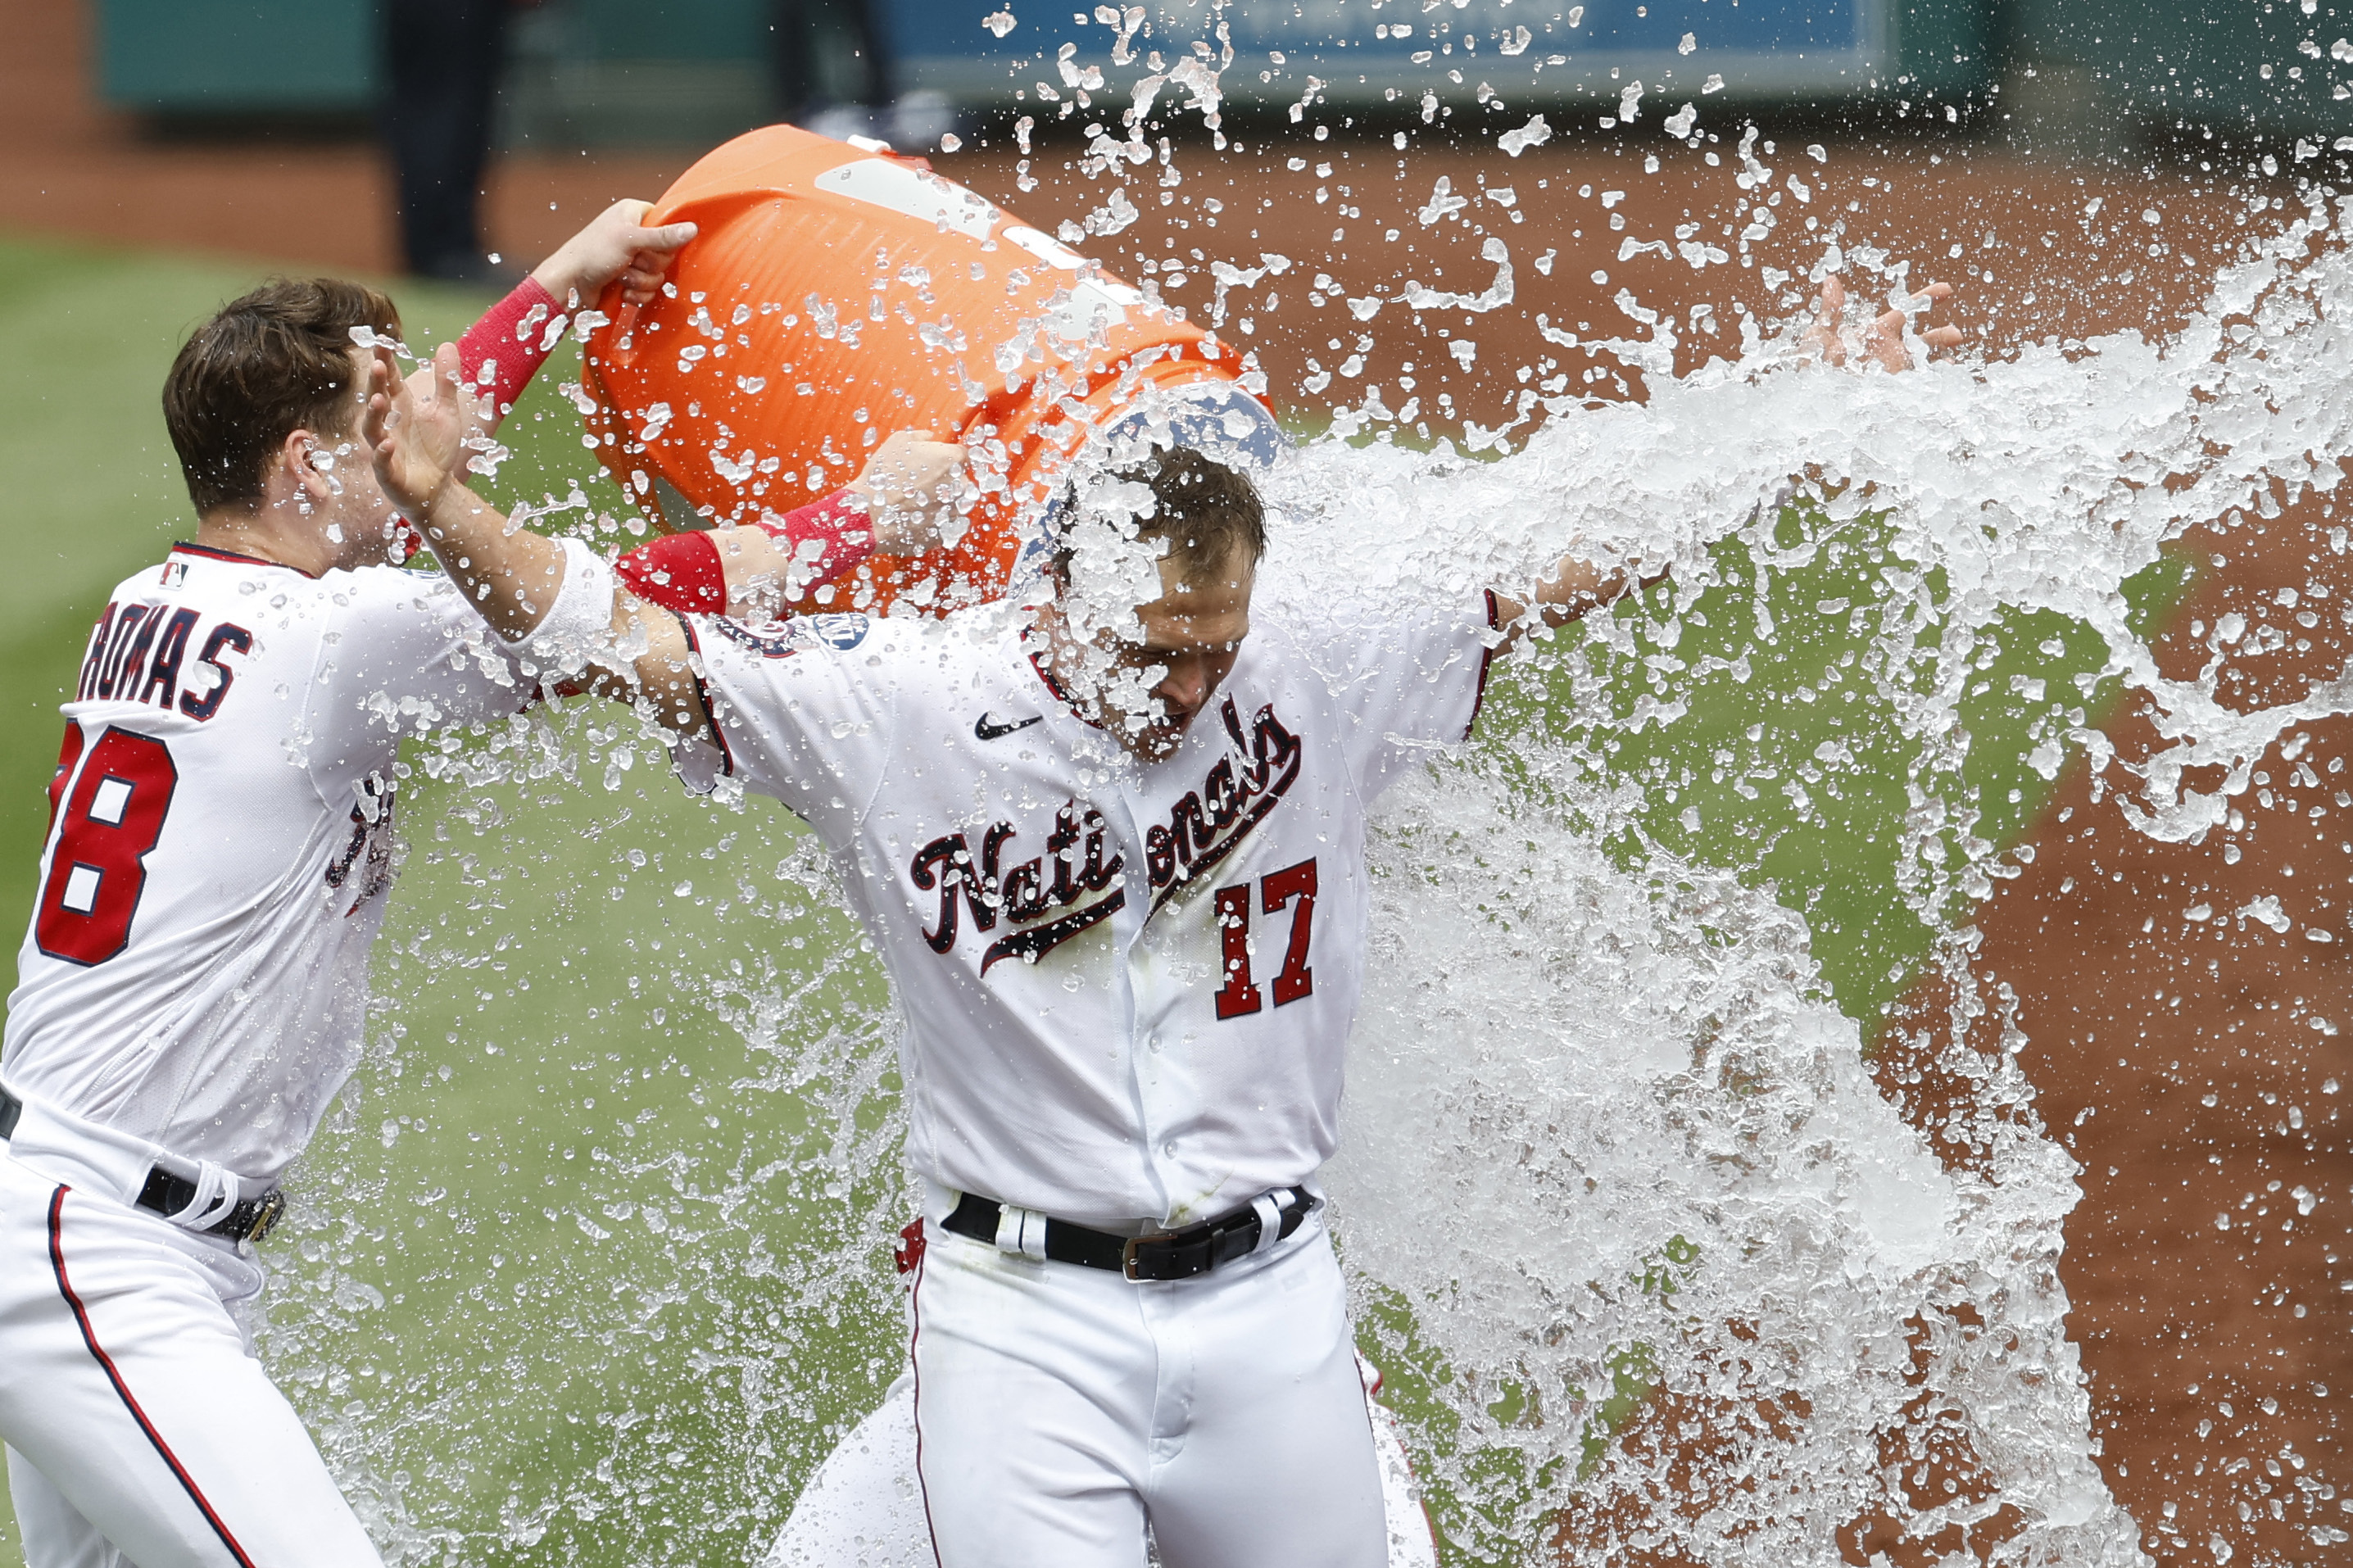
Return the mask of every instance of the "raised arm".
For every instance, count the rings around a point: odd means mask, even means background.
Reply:
[[[371,392],[363,430],[385,493],[420,531],[446,572],[496,635],[543,665],[569,665],[565,674],[586,673],[588,689],[620,702],[649,701],[654,718],[676,733],[708,742],[716,738],[690,668],[691,642],[680,619],[616,589],[612,574],[582,545],[568,545],[515,526],[463,482],[467,417],[456,344],[444,344],[436,353],[423,388],[397,377],[388,353],[380,353],[371,367]],[[534,647],[533,638],[558,637],[566,647]]]
[[[650,203],[628,199],[616,202],[563,244],[520,285],[474,323],[458,342],[463,384],[470,391],[471,434],[488,436],[498,427],[561,337],[572,313],[595,300],[617,278],[625,303],[642,304],[652,299],[675,255],[698,231],[691,222],[644,226]],[[431,369],[421,364],[409,379],[425,394]]]

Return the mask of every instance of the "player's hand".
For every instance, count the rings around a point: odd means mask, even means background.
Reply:
[[[1671,578],[1669,566],[1647,567],[1639,563],[1609,569],[1572,554],[1558,560],[1549,574],[1537,583],[1534,606],[1546,626],[1556,628],[1584,618],[1588,613],[1612,605],[1626,595],[1647,590]],[[1507,632],[1497,650],[1515,645],[1528,626],[1524,617],[1530,606],[1499,591],[1491,590],[1495,625]]]
[[[368,398],[361,431],[385,495],[405,516],[420,523],[452,482],[462,482],[465,471],[465,440],[470,429],[467,391],[459,384],[459,356],[455,342],[443,343],[428,367],[404,381],[388,350],[378,350],[370,361]]]
[[[677,252],[699,232],[691,221],[646,227],[643,221],[652,205],[642,200],[626,199],[614,203],[549,257],[532,275],[567,310],[594,302],[617,277],[621,280],[624,303],[642,306],[655,296]]]
[[[460,449],[470,451],[490,444],[501,421],[497,411],[495,395],[488,388],[460,380],[448,395],[453,395],[462,418]],[[413,396],[421,401],[430,401],[445,395],[437,385],[438,375],[435,358],[421,361],[405,379]]]
[[[968,476],[964,449],[956,443],[935,440],[929,431],[900,431],[885,438],[849,489],[865,500],[878,552],[894,555],[914,555],[954,543],[962,536],[965,509],[977,493]]]
[[[1914,362],[1904,342],[1903,331],[1907,316],[1950,297],[1954,290],[1950,284],[1933,282],[1909,298],[1906,308],[1892,309],[1878,317],[1864,332],[1861,347],[1862,354],[1893,373],[1911,369]],[[1846,364],[1851,352],[1842,333],[1847,300],[1841,279],[1834,273],[1826,279],[1814,306],[1815,320],[1800,339],[1800,344],[1834,367]],[[1965,337],[1960,329],[1947,325],[1926,328],[1917,335],[1931,350],[1956,348]]]

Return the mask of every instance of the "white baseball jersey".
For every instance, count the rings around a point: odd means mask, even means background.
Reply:
[[[121,584],[95,627],[67,717],[34,916],[21,950],[0,1070],[11,1089],[66,1113],[268,1184],[300,1151],[359,1058],[369,947],[381,925],[390,876],[395,767],[400,732],[516,712],[532,694],[498,643],[445,577],[384,566],[310,575],[267,562],[181,544],[164,563]]]
[[[1261,615],[1229,676],[1166,760],[1138,764],[1063,701],[1006,610],[976,610],[944,622],[833,616],[752,629],[722,619],[691,622],[724,769],[802,815],[835,853],[850,898],[879,946],[909,1019],[902,1064],[913,1163],[934,1183],[1097,1226],[1189,1224],[1311,1178],[1335,1147],[1345,1041],[1357,1003],[1367,921],[1363,843],[1366,806],[1389,777],[1421,751],[1468,733],[1489,659],[1490,599],[1438,607],[1329,604],[1308,616]]]

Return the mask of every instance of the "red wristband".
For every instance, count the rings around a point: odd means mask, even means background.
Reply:
[[[716,545],[707,530],[665,535],[623,554],[616,563],[616,574],[633,595],[647,602],[681,614],[724,614],[728,599],[723,571]]]
[[[724,614],[728,604],[724,573],[715,542],[709,531],[692,531],[663,536],[628,552],[616,563],[616,573],[631,593],[646,602],[685,614]],[[870,519],[852,503],[846,489],[775,520],[755,524],[779,542],[790,560],[788,595],[795,598],[856,568],[874,553]]]
[[[764,520],[758,525],[784,544],[792,562],[793,588],[796,595],[831,582],[858,566],[876,553],[869,518],[845,489],[788,513],[774,523]]]
[[[471,326],[459,341],[461,372],[469,386],[494,397],[494,416],[503,418],[558,342],[568,319],[562,305],[533,278],[528,278]]]

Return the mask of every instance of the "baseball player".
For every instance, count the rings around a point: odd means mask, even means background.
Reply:
[[[247,1317],[265,1281],[252,1251],[284,1205],[276,1184],[359,1058],[369,949],[384,918],[401,733],[517,712],[569,658],[560,621],[532,640],[492,638],[448,579],[396,568],[407,547],[354,428],[369,372],[389,375],[399,323],[388,300],[358,284],[277,281],[229,305],[187,341],[165,383],[164,413],[201,522],[195,539],[116,589],[91,635],[66,717],[35,910],[22,948],[0,1067],[0,1421],[16,1515],[30,1568],[376,1564],[379,1561],[293,1410],[252,1356]],[[578,306],[617,278],[642,303],[693,226],[640,227],[647,204],[625,201],[602,214],[444,355],[466,383],[451,429],[472,440],[496,425]],[[875,543],[832,499],[767,528],[733,531],[807,574],[847,570]],[[548,578],[607,584],[611,571],[576,542],[554,550]]]
[[[453,355],[437,389],[382,386],[366,426],[385,493],[418,525],[503,638],[611,617],[604,691],[652,704],[682,735],[687,769],[782,799],[829,846],[902,1000],[909,1153],[924,1188],[912,1296],[911,1410],[930,1547],[947,1566],[1166,1563],[1169,1568],[1382,1564],[1389,1556],[1376,1446],[1314,1176],[1335,1145],[1345,1043],[1358,995],[1366,926],[1364,824],[1370,801],[1426,748],[1469,733],[1493,657],[1517,634],[1525,607],[1494,593],[1361,603],[1340,592],[1309,614],[1255,616],[1251,586],[1265,541],[1259,497],[1237,472],[1181,448],[1102,480],[1068,515],[1039,602],[926,621],[838,616],[763,626],[670,614],[570,572],[557,544],[518,530],[464,487]],[[1540,612],[1558,625],[1615,598],[1632,579],[1571,559],[1541,584]],[[552,608],[521,589],[562,575]]]

